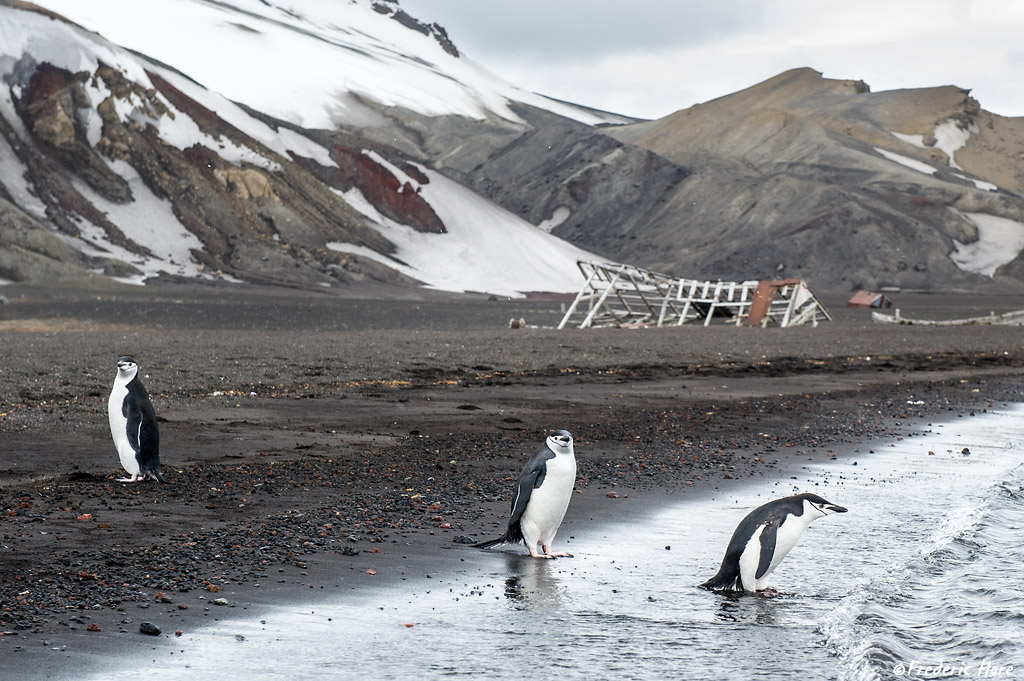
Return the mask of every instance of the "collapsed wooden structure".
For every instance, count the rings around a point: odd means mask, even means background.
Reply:
[[[580,260],[576,263],[586,281],[558,325],[559,330],[569,326],[581,328],[616,326],[676,326],[692,322],[702,322],[706,327],[717,317],[735,325],[791,327],[831,319],[830,314],[801,279],[769,280],[753,280],[741,282],[703,281],[673,277],[629,265]]]

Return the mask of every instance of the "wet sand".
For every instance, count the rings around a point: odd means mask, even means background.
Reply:
[[[139,629],[143,621],[159,625],[163,639],[194,630],[215,618],[320,591],[357,590],[473,556],[461,543],[500,534],[515,473],[548,430],[565,427],[575,435],[580,476],[570,515],[576,525],[748,480],[776,479],[792,466],[868,448],[877,438],[898,436],[918,421],[950,418],[1024,398],[1024,338],[1016,327],[890,327],[870,324],[868,311],[841,308],[846,295],[824,296],[836,320],[811,329],[740,329],[722,326],[624,330],[507,329],[510,317],[544,328],[557,324],[564,298],[495,301],[483,296],[458,299],[426,293],[402,300],[379,301],[273,290],[225,291],[197,287],[68,291],[4,287],[10,302],[0,313],[0,676],[67,673],[89,657],[153,644]],[[118,355],[135,355],[159,416],[166,484],[123,484],[106,423],[106,400]],[[1024,297],[898,296],[904,315],[963,317],[1024,308]]]

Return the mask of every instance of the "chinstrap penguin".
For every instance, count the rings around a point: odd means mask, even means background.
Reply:
[[[502,544],[525,543],[532,557],[539,558],[572,557],[570,553],[551,553],[551,545],[565,514],[575,486],[576,470],[572,436],[565,429],[553,432],[526,463],[519,474],[506,532],[496,539],[473,544],[478,548],[488,548]]]
[[[130,478],[119,478],[118,482],[134,482],[148,478],[155,479],[162,483],[167,482],[161,474],[159,456],[159,437],[155,412],[146,390],[138,376],[138,365],[131,357],[123,356],[117,362],[118,370],[108,402],[108,418],[112,436],[123,468],[130,474]]]
[[[815,494],[805,493],[771,501],[751,511],[739,524],[733,534],[718,573],[701,586],[714,590],[743,591],[754,592],[764,589],[767,577],[775,569],[796,543],[809,524],[817,519],[833,513],[846,513],[847,509],[829,502]]]

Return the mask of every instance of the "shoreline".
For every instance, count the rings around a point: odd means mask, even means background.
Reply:
[[[24,672],[24,665],[30,662],[40,675],[26,678],[59,678],[80,669],[81,657],[122,653],[125,645],[139,651],[156,643],[138,631],[139,623],[149,620],[162,628],[162,644],[173,648],[176,630],[182,630],[183,651],[187,655],[187,638],[196,631],[219,620],[265,612],[280,604],[300,603],[330,590],[333,599],[344,599],[348,593],[401,589],[401,582],[444,569],[456,556],[446,551],[465,549],[459,559],[469,561],[472,551],[453,542],[460,535],[477,540],[501,533],[508,500],[493,497],[473,500],[465,509],[449,512],[446,505],[433,511],[424,501],[420,524],[391,529],[381,537],[349,543],[342,541],[307,553],[285,554],[254,572],[252,564],[217,584],[216,591],[188,588],[177,591],[142,585],[133,589],[138,597],[99,610],[76,607],[58,615],[54,612],[33,628],[0,637],[4,661],[0,670]],[[936,391],[930,413],[921,416],[881,414],[876,424],[865,423],[866,439],[846,442],[830,439],[738,455],[733,463],[643,476],[650,460],[630,465],[627,475],[614,469],[630,459],[594,462],[588,451],[601,444],[585,441],[576,454],[581,463],[580,492],[574,499],[561,540],[583,527],[601,524],[612,512],[617,516],[643,514],[653,509],[715,494],[734,486],[786,480],[798,467],[852,455],[854,450],[922,429],[929,420],[944,422],[1007,400],[986,392],[989,386],[1013,391],[1019,376],[964,379],[941,387],[932,382],[903,384],[906,394],[916,396],[929,389]],[[503,478],[514,475],[529,445],[524,444],[488,466],[503,490],[511,485]],[[888,386],[878,385],[852,393],[857,398],[881,403]],[[792,390],[782,397],[752,399],[770,404],[798,396],[803,400],[819,401],[832,393],[804,396]],[[734,397],[719,413],[752,398]],[[450,522],[452,530],[442,529],[438,517]],[[212,605],[216,598],[227,599],[229,606]],[[955,404],[938,402],[960,394]],[[697,409],[705,409],[709,402],[697,401]],[[355,545],[358,554],[344,555]],[[171,550],[162,557],[181,555]],[[90,623],[101,631],[88,631]],[[461,402],[459,394],[450,402]],[[959,381],[970,380],[966,388]]]

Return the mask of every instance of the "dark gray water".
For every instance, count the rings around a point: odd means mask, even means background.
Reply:
[[[634,524],[574,521],[562,530],[576,558],[545,562],[510,553],[453,550],[450,572],[388,590],[270,611],[257,618],[228,621],[167,644],[92,679],[128,678],[129,668],[163,680],[210,678],[226,672],[249,681],[312,679],[429,679],[453,677],[520,680],[528,674],[564,679],[754,679],[1024,678],[1024,590],[1019,572],[1024,561],[1024,408],[963,418],[856,458],[805,468],[796,479],[735,487],[710,500],[679,503]],[[798,491],[813,491],[850,509],[850,513],[816,520],[773,576],[777,596],[722,597],[694,586],[715,572],[735,524],[756,504]]]

